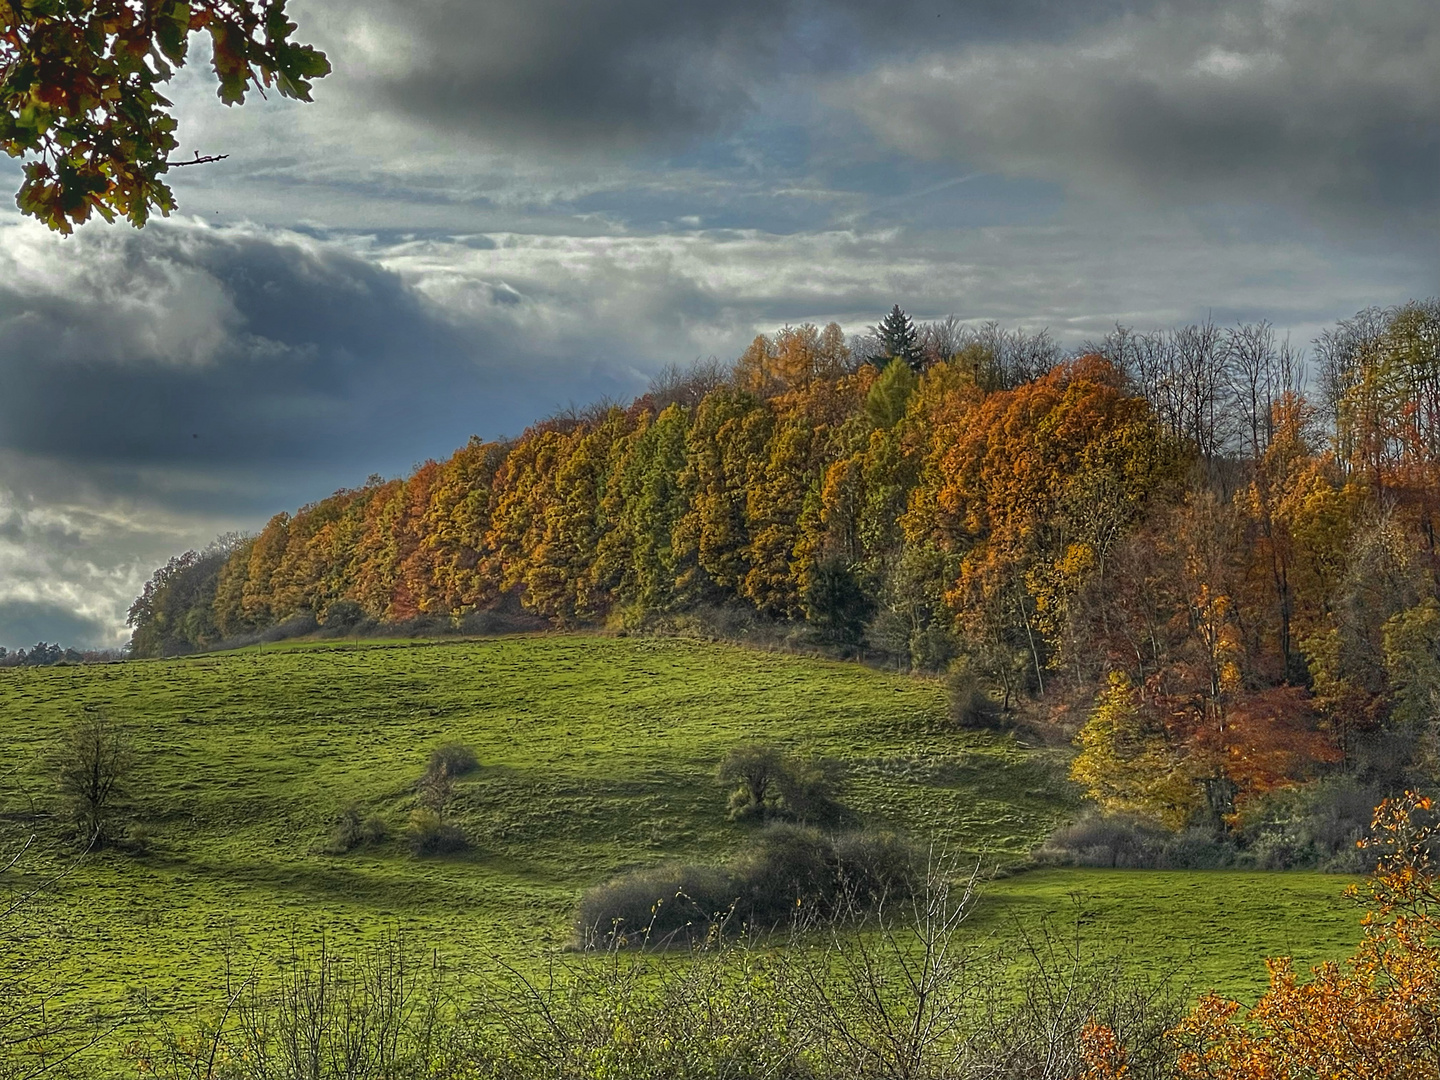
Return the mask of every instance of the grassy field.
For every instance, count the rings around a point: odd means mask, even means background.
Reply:
[[[215,1000],[224,965],[264,965],[323,934],[340,947],[395,932],[462,965],[533,961],[564,945],[578,893],[618,871],[669,859],[716,861],[745,844],[750,831],[725,820],[725,790],[713,779],[717,761],[734,744],[756,738],[843,760],[848,780],[842,799],[867,824],[900,829],[923,842],[1003,862],[1018,860],[1076,805],[1057,755],[1020,748],[1010,738],[956,731],[947,724],[939,685],[845,664],[690,641],[544,635],[475,641],[328,643],[108,666],[0,670],[0,722],[10,770],[0,791],[0,843],[13,852],[36,830],[40,839],[3,881],[11,891],[64,874],[5,923],[11,957],[48,959],[64,1002],[119,1011],[140,995],[173,1008]],[[977,934],[1003,936],[1049,918],[1100,946],[1124,946],[1138,969],[1156,971],[1187,963],[1195,983],[1249,996],[1262,984],[1265,954],[1293,953],[1302,963],[1345,953],[1359,935],[1355,915],[1337,898],[1344,881],[1318,875],[1048,871],[1006,877],[989,885],[973,924]],[[148,854],[100,853],[71,868],[44,812],[54,806],[53,756],[58,732],[88,709],[102,711],[131,734],[136,750],[130,814],[153,834]],[[321,853],[338,813],[356,802],[401,832],[430,748],[454,739],[475,747],[482,766],[459,783],[456,815],[474,844],[464,856],[414,859],[399,839],[341,856]]]

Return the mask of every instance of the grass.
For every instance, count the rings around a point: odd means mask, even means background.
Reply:
[[[12,771],[0,789],[0,844],[14,852],[35,829],[42,838],[7,879],[10,889],[65,874],[6,923],[13,957],[48,957],[65,1002],[118,1011],[142,995],[168,1009],[214,1001],[226,964],[268,964],[322,933],[341,946],[395,932],[464,964],[530,963],[564,945],[579,892],[619,871],[664,860],[718,861],[745,844],[749,831],[725,820],[726,793],[713,778],[718,759],[738,741],[760,739],[843,760],[849,779],[841,799],[868,824],[895,828],[945,849],[1015,861],[1076,806],[1060,760],[1001,737],[951,728],[939,684],[846,664],[698,642],[582,636],[539,636],[467,641],[292,644],[184,659],[105,666],[0,670],[0,727]],[[1136,966],[1157,969],[1187,959],[1200,982],[1241,995],[1263,982],[1263,955],[1292,951],[1303,961],[1342,955],[1359,935],[1354,915],[1335,900],[1344,882],[1317,875],[1141,873],[1058,870],[1018,875],[992,884],[976,920],[977,932],[996,932],[1073,912],[1098,943],[1131,935]],[[102,711],[131,734],[137,751],[131,814],[154,834],[148,855],[96,854],[70,870],[44,813],[54,805],[52,760],[58,732],[89,708]],[[408,855],[401,834],[430,751],[448,741],[473,746],[481,766],[457,782],[454,814],[473,842],[465,855],[422,861]],[[393,839],[343,856],[321,853],[337,815],[351,803],[387,819]]]
[[[1348,878],[1312,872],[1200,871],[1134,871],[1048,868],[989,883],[975,925],[1000,934],[1047,925],[1057,935],[1073,937],[1078,929],[1084,948],[1119,950],[1132,972],[1157,979],[1169,978],[1194,995],[1212,989],[1250,1003],[1267,987],[1266,956],[1291,956],[1302,973],[1315,964],[1348,956],[1359,939],[1359,910],[1341,898]]]

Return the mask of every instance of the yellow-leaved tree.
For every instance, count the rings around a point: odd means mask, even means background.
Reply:
[[[1182,757],[1167,739],[1164,729],[1150,718],[1140,700],[1139,692],[1125,673],[1117,671],[1109,674],[1108,683],[1077,737],[1081,750],[1071,765],[1071,774],[1106,811],[1129,813],[1157,821],[1174,830],[1185,826],[1199,805],[1199,788],[1185,769]]]

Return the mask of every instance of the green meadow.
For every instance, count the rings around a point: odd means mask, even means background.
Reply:
[[[849,664],[701,642],[593,636],[537,636],[475,640],[295,644],[173,660],[0,671],[0,725],[8,758],[0,792],[0,842],[11,855],[37,838],[0,883],[12,896],[44,886],[5,921],[8,964],[37,963],[65,1007],[122,1015],[142,999],[166,1011],[216,1002],[227,970],[263,968],[320,942],[345,950],[396,933],[462,972],[496,964],[539,965],[566,945],[579,893],[618,872],[667,860],[714,862],[742,848],[754,833],[725,819],[726,790],[714,779],[718,760],[736,743],[760,739],[844,763],[843,801],[865,825],[902,831],[923,845],[990,866],[1021,865],[1034,844],[1078,807],[1060,753],[950,726],[939,684]],[[1359,936],[1357,914],[1339,897],[1345,880],[1316,874],[1141,872],[1047,869],[1004,875],[986,885],[970,925],[979,939],[1002,941],[1046,926],[1092,950],[1121,950],[1133,969],[1248,998],[1263,985],[1265,955],[1290,954],[1303,964],[1346,954]],[[57,733],[89,710],[99,710],[128,732],[136,750],[126,814],[147,840],[142,853],[109,851],[75,859],[53,822]],[[450,740],[473,746],[481,767],[460,780],[452,813],[472,842],[465,854],[424,860],[410,854],[402,834],[429,751]],[[386,819],[392,839],[339,856],[323,852],[338,815],[351,804]]]

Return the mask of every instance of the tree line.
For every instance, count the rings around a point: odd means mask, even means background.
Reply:
[[[105,663],[120,661],[124,656],[124,651],[119,649],[92,649],[80,650],[41,640],[28,650],[21,648],[12,652],[0,646],[0,667],[50,666],[60,664]]]
[[[445,461],[427,461],[406,479],[378,479],[272,519],[261,532],[177,557],[156,573],[130,611],[135,656],[196,651],[302,619],[324,627],[452,619],[512,601],[555,624],[660,629],[737,614],[905,669],[951,673],[997,711],[1023,713],[1080,733],[1074,775],[1102,805],[1172,825],[1227,819],[1255,797],[1334,767],[1391,769],[1395,785],[1440,770],[1440,565],[1435,546],[1440,480],[1440,302],[1364,311],[1325,332],[1313,347],[1314,378],[1304,378],[1303,358],[1265,322],[1140,334],[1124,327],[1068,355],[1048,337],[947,322],[916,326],[897,308],[866,337],[846,339],[838,326],[796,326],[758,337],[730,369],[716,363],[663,373],[638,400],[548,418],[511,441],[471,441]]]

